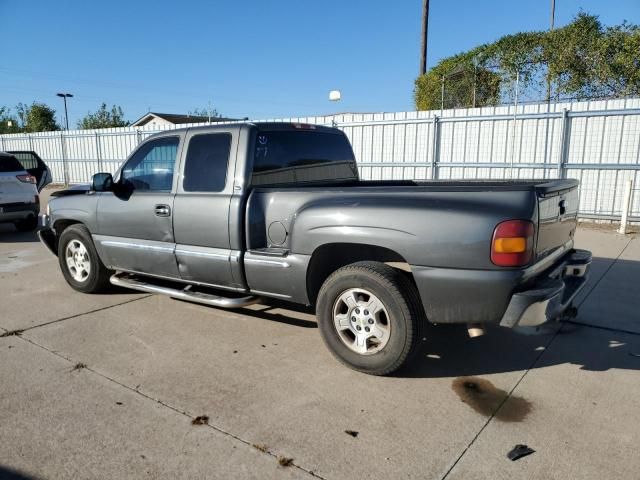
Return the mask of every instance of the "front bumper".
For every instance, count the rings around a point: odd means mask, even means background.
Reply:
[[[40,240],[47,248],[51,253],[57,256],[57,249],[56,236],[50,225],[50,216],[42,213],[39,217],[38,225],[39,227],[37,234]]]
[[[547,322],[559,319],[586,283],[592,258],[591,252],[584,250],[572,250],[562,261],[554,264],[550,271],[542,277],[538,277],[533,285],[528,289],[514,293],[501,320],[500,325],[506,327],[535,327]]]

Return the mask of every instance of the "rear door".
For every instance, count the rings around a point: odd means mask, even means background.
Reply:
[[[184,132],[173,135],[149,139],[138,148],[121,169],[118,182],[122,187],[113,192],[100,192],[97,204],[97,231],[94,238],[103,259],[111,268],[175,278],[179,277],[175,256],[175,243],[173,234],[174,172]],[[126,194],[121,191],[125,186],[129,189]]]
[[[52,182],[52,178],[50,170],[44,162],[35,152],[29,151],[13,151],[12,153],[22,165],[25,170],[36,178],[37,191],[40,191],[47,185]]]
[[[236,148],[238,140],[238,128],[208,130],[189,130],[186,139],[180,178],[178,183],[174,203],[174,228],[176,247],[176,258],[181,279],[228,289],[242,289],[241,279],[234,279],[233,273],[239,271],[240,259],[240,252],[232,250],[230,246],[229,224],[230,204],[233,193],[233,182]]]

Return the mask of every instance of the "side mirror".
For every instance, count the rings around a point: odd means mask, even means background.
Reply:
[[[91,188],[93,191],[100,192],[110,191],[113,190],[113,176],[109,173],[98,173],[93,175]]]

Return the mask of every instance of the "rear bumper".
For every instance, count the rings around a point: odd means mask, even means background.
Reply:
[[[535,327],[550,321],[558,320],[566,309],[571,305],[574,299],[587,282],[592,257],[591,252],[584,250],[573,250],[558,263],[554,265],[549,273],[543,277],[536,280],[535,284],[530,288],[513,294],[500,323],[503,327]]]
[[[575,250],[568,246],[564,251],[559,251],[556,256],[526,269],[478,270],[452,269],[411,266],[413,277],[416,283],[427,318],[432,323],[440,324],[445,323],[468,324],[474,323],[502,325],[509,327],[528,325],[533,326],[558,316],[564,311],[586,282],[591,259],[590,251]]]
[[[0,204],[0,223],[5,223],[23,220],[32,216],[38,216],[39,210],[39,204],[35,203],[13,203],[9,204]]]

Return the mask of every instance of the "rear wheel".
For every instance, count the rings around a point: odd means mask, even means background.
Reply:
[[[403,366],[417,349],[425,320],[415,287],[402,273],[384,264],[376,262],[359,262],[339,269],[325,281],[319,293],[316,312],[322,338],[329,349],[342,363],[360,372],[376,375],[388,375]]]
[[[36,216],[31,215],[25,219],[17,221],[14,224],[17,230],[21,232],[25,232],[32,231],[36,228],[38,224],[38,220]]]
[[[102,263],[96,251],[88,229],[83,225],[72,225],[64,230],[58,243],[58,259],[64,277],[68,284],[76,290],[85,293],[95,293],[107,290],[110,285],[109,279],[113,272]]]

